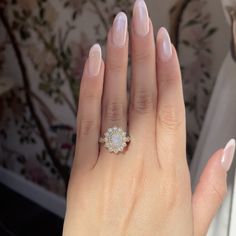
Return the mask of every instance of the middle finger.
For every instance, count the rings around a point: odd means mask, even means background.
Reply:
[[[132,30],[132,75],[131,96],[129,120],[129,128],[131,136],[135,136],[136,145],[141,146],[145,144],[144,140],[155,141],[155,131],[157,98],[156,77],[156,61],[155,44],[152,24],[150,20],[146,4],[145,4],[144,0],[136,0],[133,11]]]
[[[127,17],[125,13],[121,12],[115,17],[113,25],[108,35],[107,46],[106,63],[105,80],[103,97],[102,112],[102,128],[101,126],[102,136],[103,136],[107,129],[115,126],[121,128],[126,132],[127,126],[127,76],[128,54],[128,44],[127,21]],[[102,150],[104,150],[104,145],[102,145]]]

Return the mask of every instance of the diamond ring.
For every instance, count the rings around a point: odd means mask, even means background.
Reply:
[[[130,137],[128,136],[126,136],[126,132],[122,130],[123,129],[116,127],[112,127],[114,128],[110,128],[105,132],[104,136],[106,137],[100,137],[99,142],[101,143],[105,143],[105,147],[111,152],[113,152],[117,154],[118,152],[122,152],[127,145],[127,143],[131,141]]]

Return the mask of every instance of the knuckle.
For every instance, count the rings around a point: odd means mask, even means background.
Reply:
[[[163,194],[165,200],[166,210],[167,208],[169,212],[170,211],[175,208],[176,204],[177,206],[178,198],[178,190],[177,185],[174,180],[173,182],[172,180],[171,185],[169,182],[169,184],[165,186],[165,192]]]
[[[175,211],[177,208],[182,207],[191,202],[191,196],[192,198],[191,189],[191,184],[190,175],[188,170],[182,170],[182,168],[175,168],[177,167],[172,165],[168,165],[164,171],[161,181],[160,190],[160,195],[163,200],[163,206],[167,211],[168,212]],[[182,173],[185,172],[184,174]]]
[[[211,192],[214,197],[218,198],[219,202],[223,202],[224,199],[227,191],[227,185],[225,184],[221,185],[217,185],[213,184],[211,186]]]
[[[184,121],[184,116],[182,116],[182,112],[177,110],[176,107],[172,106],[164,106],[159,110],[158,114],[158,118],[160,125],[164,127],[169,130],[176,130],[183,125]]]
[[[176,87],[179,83],[179,79],[177,79],[176,75],[177,77],[176,73],[173,73],[173,71],[167,71],[165,75],[166,76],[160,76],[158,79],[160,85],[163,86],[163,90],[166,89],[168,89],[170,87]]]
[[[120,102],[109,102],[105,107],[105,117],[109,120],[113,122],[118,122],[122,120],[123,119],[124,111],[124,105]]]
[[[83,90],[85,91],[81,91],[81,95],[80,100],[84,100],[83,101],[87,103],[85,104],[89,104],[100,101],[101,99],[101,95],[100,95],[96,93],[93,92],[95,91],[89,91]]]
[[[126,60],[118,60],[118,56],[117,58],[112,57],[114,58],[109,58],[109,60],[107,60],[107,68],[112,71],[116,71],[118,72],[122,71],[126,68],[127,64]]]
[[[144,114],[145,113],[149,113],[155,110],[155,107],[156,105],[154,97],[149,91],[145,90],[140,90],[135,93],[134,96],[132,103],[132,109],[138,113]]]
[[[150,60],[152,56],[149,50],[145,50],[145,47],[144,50],[143,50],[139,52],[134,53],[133,60],[135,62],[142,62],[140,63],[144,62],[147,63],[145,62]]]
[[[191,180],[186,181],[186,179],[181,178],[179,175],[178,171],[174,168],[172,168],[166,176],[166,178],[164,182],[165,186],[165,200],[167,208],[170,210],[174,209],[175,207],[180,205],[184,203],[182,202],[187,200],[186,190],[185,192],[183,189],[183,183],[186,183],[190,181]]]
[[[78,133],[80,137],[87,136],[92,133],[96,132],[97,129],[98,131],[98,126],[97,122],[94,121],[94,119],[87,119],[89,118],[85,119],[81,118],[79,122]]]

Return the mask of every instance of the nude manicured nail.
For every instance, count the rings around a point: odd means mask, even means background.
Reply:
[[[224,149],[223,155],[221,161],[221,163],[226,172],[229,171],[230,168],[232,164],[235,152],[235,139],[231,139],[227,144],[225,148]]]
[[[158,55],[161,60],[165,62],[169,60],[172,56],[172,47],[171,42],[168,31],[163,27],[161,27],[159,31],[157,36],[158,40]]]
[[[118,47],[123,47],[125,45],[127,34],[127,17],[125,13],[121,12],[115,17],[112,30],[112,37],[114,45]]]
[[[143,36],[143,37],[147,35],[149,31],[149,17],[148,10],[146,4],[144,0],[136,0],[135,4],[134,5],[133,13],[134,27],[135,31],[138,35]]]
[[[96,44],[92,46],[89,53],[88,65],[88,69],[90,77],[94,77],[98,75],[100,71],[101,66],[102,56],[101,48],[99,44]]]

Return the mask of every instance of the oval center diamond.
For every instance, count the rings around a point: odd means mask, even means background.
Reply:
[[[121,135],[117,134],[113,134],[111,138],[112,143],[114,147],[121,147],[123,143],[123,139]]]

